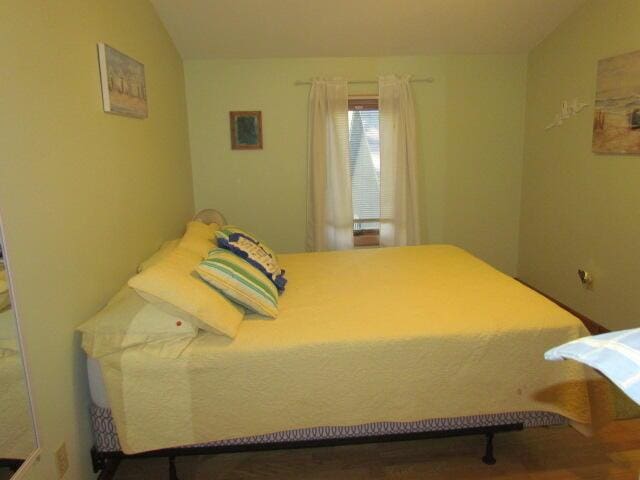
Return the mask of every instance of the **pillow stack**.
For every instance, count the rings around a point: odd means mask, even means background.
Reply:
[[[140,264],[139,271],[102,311],[78,328],[83,334],[83,348],[91,357],[101,357],[135,346],[143,348],[145,352],[164,357],[177,358],[197,335],[199,329],[232,338],[236,336],[246,310],[273,318],[277,317],[279,291],[283,290],[286,283],[283,270],[279,267],[275,253],[256,237],[234,226],[209,225],[195,221],[189,223],[183,238],[165,243],[151,258]]]
[[[182,239],[165,246],[144,265],[139,274],[130,279],[128,283],[141,297],[167,314],[186,321],[201,329],[234,338],[237,332],[246,310],[273,318],[278,317],[278,292],[283,290],[286,283],[283,270],[279,267],[275,252],[251,234],[234,226],[221,226],[194,221],[189,223]],[[217,239],[218,249],[214,243]]]

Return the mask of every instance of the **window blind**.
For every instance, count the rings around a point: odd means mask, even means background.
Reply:
[[[350,105],[349,118],[349,150],[352,186],[352,202],[354,221],[354,231],[363,230],[378,230],[380,213],[380,159],[379,136],[379,114],[376,103],[376,109],[358,109]]]

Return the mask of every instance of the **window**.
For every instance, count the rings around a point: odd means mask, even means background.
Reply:
[[[349,147],[352,187],[352,197],[354,242],[354,246],[372,246],[379,245],[380,211],[380,148],[378,98],[371,98],[351,97],[349,101]]]

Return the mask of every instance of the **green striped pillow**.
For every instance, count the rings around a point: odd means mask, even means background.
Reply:
[[[278,311],[278,293],[274,284],[260,271],[238,256],[225,249],[217,248],[210,251],[207,257],[197,266],[196,271],[203,280],[220,291],[226,296],[255,312],[273,318],[277,317]]]

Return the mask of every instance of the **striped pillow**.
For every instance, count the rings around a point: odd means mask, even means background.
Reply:
[[[197,266],[196,271],[203,280],[220,291],[229,298],[239,303],[248,309],[260,314],[274,318],[278,315],[278,293],[274,284],[260,271],[241,258],[224,249],[217,248],[210,251],[208,256]]]
[[[279,266],[275,252],[265,244],[253,235],[237,227],[228,225],[215,232],[215,234],[219,247],[226,249],[239,256],[266,275],[276,286],[278,290],[283,291],[287,281],[284,276],[284,271]]]
[[[219,243],[225,243],[229,241],[229,237],[234,234],[239,234],[255,243],[260,245],[265,251],[268,255],[277,260],[277,257],[275,251],[265,244],[262,240],[257,238],[254,234],[248,232],[236,226],[232,225],[225,225],[214,232],[217,239]],[[227,248],[226,246],[223,248]]]

